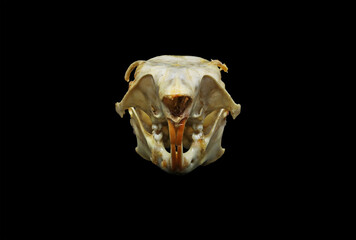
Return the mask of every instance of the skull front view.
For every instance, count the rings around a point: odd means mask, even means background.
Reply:
[[[170,173],[181,174],[188,173],[200,165],[204,165],[214,162],[222,156],[225,150],[221,146],[221,140],[226,121],[226,117],[230,111],[234,120],[241,110],[240,104],[236,104],[225,89],[225,85],[221,80],[220,70],[228,71],[226,65],[217,60],[208,61],[202,58],[190,56],[176,56],[164,55],[144,61],[137,61],[131,64],[125,74],[125,80],[129,81],[131,72],[136,68],[133,81],[129,83],[129,90],[120,102],[115,105],[117,113],[122,117],[127,108],[131,117],[130,121],[137,139],[136,152],[145,159],[151,161],[162,169]]]

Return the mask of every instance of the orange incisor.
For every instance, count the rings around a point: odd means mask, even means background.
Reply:
[[[171,148],[172,164],[172,169],[173,171],[181,169],[183,160],[182,157],[182,151],[183,153],[182,144],[183,136],[186,120],[187,119],[183,119],[179,124],[175,124],[172,120],[168,120],[169,130]]]

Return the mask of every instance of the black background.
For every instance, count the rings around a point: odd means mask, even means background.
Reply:
[[[300,218],[307,222],[314,217],[314,211],[306,213],[306,209],[318,209],[318,204],[313,197],[322,185],[322,180],[315,177],[316,166],[301,153],[312,147],[296,137],[304,130],[300,103],[303,99],[300,86],[304,86],[300,79],[311,66],[309,62],[313,57],[313,32],[316,28],[303,22],[309,12],[300,12],[289,6],[282,11],[274,5],[256,5],[248,6],[211,3],[203,9],[184,2],[159,5],[135,2],[123,4],[85,3],[71,4],[39,2],[33,3],[6,5],[6,81],[1,81],[6,90],[1,93],[6,99],[4,132],[6,137],[2,159],[3,178],[5,182],[3,216],[7,234],[13,236],[19,234],[18,227],[30,235],[67,235],[71,229],[77,234],[119,235],[129,233],[135,236],[141,232],[162,236],[165,230],[176,236],[184,236],[188,230],[201,229],[197,232],[242,235],[283,235],[281,228],[294,235],[312,226],[308,224],[294,223]],[[234,120],[229,116],[221,144],[226,150],[222,158],[208,166],[199,168],[184,176],[169,175],[135,153],[136,142],[127,112],[122,120],[115,111],[114,104],[122,99],[129,86],[122,77],[132,62],[166,54],[199,56],[208,59],[218,59],[229,67],[229,73],[222,72],[222,78],[231,97],[242,106],[241,114]],[[310,55],[306,60],[307,48]]]

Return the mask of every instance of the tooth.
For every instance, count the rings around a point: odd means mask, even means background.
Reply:
[[[158,135],[156,132],[153,132],[153,136],[156,141],[159,142],[162,140],[163,134],[161,131]]]
[[[180,120],[182,121],[178,124],[169,119],[168,120],[169,132],[170,138],[171,150],[170,148],[171,154],[172,165],[171,167],[173,172],[179,171],[181,170],[183,161],[183,150],[182,146],[183,136],[186,120],[186,119]]]
[[[203,124],[202,123],[196,124],[195,122],[192,126],[193,130],[201,132],[203,129]]]
[[[192,135],[192,139],[195,141],[197,141],[202,138],[202,132],[200,132],[197,134],[193,133]]]

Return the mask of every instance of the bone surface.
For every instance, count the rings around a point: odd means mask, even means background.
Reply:
[[[116,103],[115,107],[118,114],[122,117],[127,109],[131,118],[130,122],[136,135],[137,143],[136,152],[145,159],[150,161],[168,173],[183,174],[190,172],[200,165],[207,165],[219,159],[225,151],[221,146],[221,141],[228,113],[235,119],[240,112],[241,108],[240,104],[236,104],[225,89],[225,85],[221,79],[221,70],[227,72],[227,66],[216,59],[209,61],[200,57],[164,55],[152,58],[146,61],[142,60],[136,61],[130,65],[125,74],[125,80],[129,82],[129,88],[121,102]],[[134,79],[130,81],[131,73],[135,68]]]

